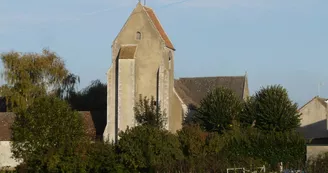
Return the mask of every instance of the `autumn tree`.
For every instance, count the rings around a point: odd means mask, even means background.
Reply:
[[[12,126],[12,149],[13,155],[17,160],[21,160],[26,164],[28,169],[34,172],[80,172],[85,169],[85,149],[89,142],[82,117],[78,112],[72,111],[69,105],[65,102],[56,97],[45,96],[47,97],[40,97],[35,99],[34,103],[25,110],[21,110],[16,112],[15,120]]]
[[[221,132],[225,129],[229,129],[231,125],[233,120],[239,120],[239,114],[242,109],[242,105],[240,99],[236,97],[235,93],[231,90],[224,87],[220,87],[215,89],[206,96],[201,102],[199,108],[195,109],[198,110],[194,116],[193,121],[199,124],[204,130],[211,132],[217,131],[215,132]]]
[[[142,95],[140,95],[139,98],[139,102],[137,102],[135,107],[134,108],[135,118],[139,125],[145,125],[154,127],[163,128],[165,127],[167,118],[166,117],[165,110],[161,110],[161,108],[159,104],[154,104],[156,103],[154,97],[151,97],[150,99],[146,97],[142,97]]]
[[[300,124],[300,114],[297,109],[297,104],[292,101],[289,97],[286,89],[279,85],[273,85],[261,89],[261,90],[255,93],[255,95],[246,102],[244,110],[241,117],[241,122],[245,124],[252,125],[261,130],[266,131],[278,131],[282,132],[291,130],[295,130]]]
[[[12,110],[18,107],[25,109],[33,103],[34,99],[40,96],[47,94],[53,94],[57,92],[61,88],[62,88],[61,92],[71,88],[72,78],[68,79],[70,74],[66,68],[64,63],[62,59],[55,53],[51,51],[45,49],[40,53],[25,53],[13,52],[5,53],[1,55],[1,60],[4,67],[4,71],[2,75],[4,79],[6,84],[0,87],[0,94],[6,98],[9,109]],[[76,79],[73,83],[76,83]]]

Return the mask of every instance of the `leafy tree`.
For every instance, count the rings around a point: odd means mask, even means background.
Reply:
[[[120,154],[121,162],[132,172],[136,171],[143,172],[171,172],[175,171],[175,166],[178,161],[183,159],[183,155],[180,149],[180,145],[177,137],[165,130],[160,129],[149,126],[137,126],[133,128],[129,128],[124,132],[120,133],[120,139],[118,142],[118,151]]]
[[[195,172],[204,171],[207,166],[207,164],[203,161],[206,160],[206,141],[208,134],[207,132],[202,131],[202,129],[198,126],[200,125],[193,124],[191,125],[187,125],[177,132],[179,140],[181,145],[181,149],[185,157],[183,165],[183,172]]]
[[[70,99],[71,95],[74,94],[77,88],[76,89],[76,85],[80,83],[80,77],[71,73],[69,73],[63,80],[61,83],[60,87],[57,89],[57,93],[56,94],[59,98],[67,100]]]
[[[89,144],[82,116],[76,112],[72,111],[68,104],[58,98],[48,96],[37,98],[34,102],[27,110],[20,110],[16,112],[15,120],[12,126],[12,148],[13,156],[18,160],[23,160],[31,172],[83,172],[85,165],[85,147]]]
[[[293,169],[298,168],[302,168],[304,165],[304,158],[306,154],[306,142],[304,138],[298,133],[294,131],[278,132],[273,131],[271,132],[265,132],[258,130],[256,136],[249,137],[253,144],[253,150],[252,152],[254,157],[260,158],[264,161],[270,165],[271,169],[277,169],[278,162],[283,162],[285,166],[288,166]]]
[[[88,159],[87,172],[98,173],[123,172],[124,168],[120,163],[119,165],[118,159],[114,145],[106,142],[105,143],[101,141],[98,141],[90,145],[88,152]]]
[[[200,124],[203,129],[210,132],[222,132],[222,130],[230,128],[233,120],[239,120],[239,114],[242,108],[242,105],[240,99],[238,99],[232,90],[223,87],[219,87],[214,90],[207,95],[201,102],[194,119],[195,122]]]
[[[292,102],[289,98],[288,94],[286,89],[279,85],[272,85],[274,86],[269,86],[258,91],[253,98],[249,99],[242,114],[241,118],[241,122],[247,124],[253,124],[257,128],[261,130],[268,131],[287,131],[296,129],[300,124],[300,114],[297,109],[297,104]]]
[[[315,157],[310,157],[308,161],[307,162],[307,167],[306,172],[310,173],[327,172],[328,172],[328,153],[326,152],[327,153],[322,153]]]
[[[100,80],[96,80],[91,82],[91,84],[79,92],[71,92],[68,98],[67,96],[66,98],[73,108],[73,109],[83,111],[93,111],[106,110],[107,108],[107,85],[102,83],[101,82]]]
[[[156,105],[154,104],[155,102],[154,97],[151,97],[151,99],[149,99],[146,97],[143,98],[140,94],[140,96],[139,101],[134,108],[135,115],[136,121],[137,119],[138,124],[143,125],[151,126],[153,127],[164,128],[166,124],[166,116],[165,111],[162,111],[160,105]]]
[[[18,107],[24,109],[25,109],[33,103],[34,99],[38,97],[46,94],[53,93],[58,90],[61,86],[69,84],[64,79],[68,78],[69,73],[65,66],[65,65],[61,58],[54,53],[48,50],[44,49],[41,54],[33,53],[24,53],[12,52],[6,53],[1,55],[1,59],[4,67],[4,71],[2,75],[7,85],[0,87],[0,94],[6,98],[9,109],[11,109],[10,111]]]

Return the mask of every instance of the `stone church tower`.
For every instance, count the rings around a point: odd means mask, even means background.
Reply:
[[[182,106],[173,90],[174,84],[174,53],[175,49],[155,14],[152,9],[138,3],[121,30],[113,42],[112,47],[112,63],[110,68],[107,73],[108,86],[107,93],[107,124],[104,133],[104,140],[117,140],[117,136],[120,131],[125,131],[128,126],[132,127],[136,125],[134,114],[134,106],[140,95],[149,97],[154,96],[156,103],[152,104],[159,104],[166,113],[168,119],[166,129],[174,131],[181,128],[182,118],[182,110],[178,110],[179,114],[175,116],[179,119],[174,120],[173,116],[172,105],[177,101],[180,107]],[[177,124],[172,126],[171,122]]]

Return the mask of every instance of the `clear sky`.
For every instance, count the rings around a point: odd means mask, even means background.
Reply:
[[[250,90],[252,94],[261,87],[271,84],[280,84],[287,88],[292,99],[302,105],[318,93],[318,83],[323,82],[319,96],[328,97],[328,74],[326,70],[328,63],[328,0],[147,0],[147,5],[154,9],[176,49],[175,72],[175,77],[220,76],[244,75],[247,70]],[[43,0],[0,0],[0,52],[6,52],[12,50],[23,52],[39,52],[44,48],[48,48],[56,52],[64,59],[69,70],[81,77],[80,89],[88,85],[92,80],[99,79],[106,83],[105,74],[111,63],[111,43],[123,25],[138,1],[134,0],[66,0],[47,1]]]

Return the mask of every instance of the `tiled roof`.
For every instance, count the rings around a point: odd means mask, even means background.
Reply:
[[[134,46],[123,46],[120,48],[119,59],[134,59],[134,57],[136,49],[137,46],[133,45]]]
[[[171,49],[175,50],[175,49],[172,43],[167,35],[164,30],[161,24],[160,23],[159,19],[157,18],[154,12],[151,8],[147,7],[144,6],[144,8],[148,15],[152,21],[152,23],[153,23],[160,34],[166,45],[166,47],[170,48]]]
[[[225,87],[233,90],[237,96],[238,97],[242,100],[244,95],[244,87],[246,79],[246,77],[244,76],[227,76],[219,77],[221,76],[217,77],[205,77],[185,78],[181,78],[177,80],[174,81],[174,85],[175,89],[179,96],[182,100],[187,106],[191,105],[195,106],[199,106],[200,102],[207,94],[209,92],[213,90],[218,87]]]
[[[11,139],[11,126],[13,123],[15,118],[15,114],[11,112],[4,112],[0,113],[0,141],[10,141]],[[86,126],[86,132],[91,138],[95,138],[96,132],[94,125],[94,123],[91,116],[91,113],[87,111],[83,112],[79,112],[83,117],[84,122]]]

